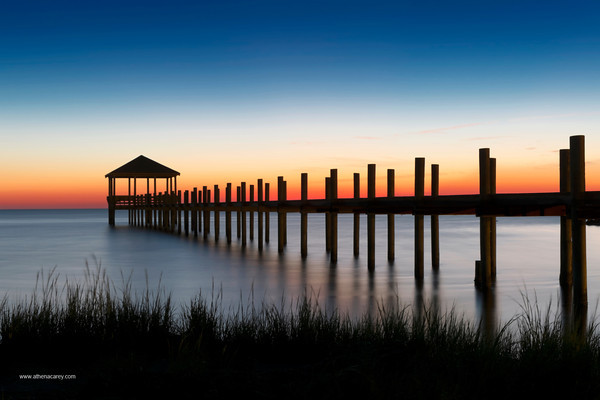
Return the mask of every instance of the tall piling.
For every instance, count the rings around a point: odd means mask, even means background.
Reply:
[[[431,248],[432,270],[438,270],[440,265],[439,237],[439,216],[435,214],[431,214]],[[431,164],[431,197],[435,199],[439,196],[439,164]]]
[[[325,248],[327,253],[329,254],[331,250],[331,224],[330,211],[325,211]],[[326,176],[325,181],[325,199],[330,207],[331,195],[331,178]]]
[[[214,223],[214,238],[216,243],[219,239],[220,233],[220,213],[218,210],[220,203],[220,190],[218,185],[214,185],[213,203],[214,207],[213,209]]]
[[[226,238],[227,244],[231,244],[232,239],[231,224],[231,213],[232,191],[232,185],[231,183],[227,183],[226,188],[226,206],[227,204],[226,213]]]
[[[284,192],[285,190],[284,184],[284,180],[282,176],[278,176],[278,202],[280,206],[278,209],[278,251],[280,254],[283,253],[285,245],[285,241],[284,237],[285,233],[285,229],[284,224],[285,224],[283,208],[281,205],[285,198]]]
[[[184,222],[184,226],[185,236],[188,237],[189,235],[189,191],[185,189],[184,196],[183,204]],[[181,224],[179,224],[178,231],[179,235],[181,232]],[[178,191],[178,196],[180,196],[182,191]]]
[[[307,230],[307,215],[306,211],[302,208],[301,215],[301,245],[300,243],[301,251],[301,258],[304,259],[307,257],[307,241],[308,237]],[[301,173],[301,197],[302,207],[305,206],[308,199],[308,173]]]
[[[572,232],[572,221],[570,216],[560,216],[560,273],[559,280],[562,287],[571,287],[573,282],[572,259],[572,246],[571,242]],[[560,149],[560,192],[563,194],[567,194],[571,192],[570,172],[570,153],[569,149]]]
[[[210,192],[205,185],[204,187],[203,185],[203,214],[204,214],[203,218],[204,222],[203,237],[205,239],[207,239],[210,232],[210,211],[208,207],[210,202]]]
[[[360,213],[356,212],[353,215],[353,252],[354,258],[358,258],[360,250]],[[354,184],[354,199],[359,201],[360,197],[360,174],[355,172],[353,176]]]
[[[241,209],[242,205],[241,198],[241,187],[237,185],[236,209],[237,209],[236,213],[237,217],[236,219],[237,235],[237,239],[240,240],[241,236]]]
[[[587,307],[587,271],[586,248],[586,220],[580,216],[580,208],[583,206],[585,198],[585,161],[584,136],[570,136],[570,166],[571,188],[572,247],[572,266],[573,298],[575,307]]]
[[[391,213],[387,215],[387,235],[388,261],[391,263],[395,260],[395,215]],[[394,169],[387,169],[387,195],[388,199],[393,199],[395,196],[395,173]]]
[[[254,185],[250,185],[249,202],[250,207],[249,212],[249,238],[251,242],[254,240],[254,208],[256,205],[254,202]]]
[[[414,275],[417,280],[422,280],[424,276],[424,217],[418,210],[420,203],[424,197],[425,175],[425,158],[419,157],[415,159],[415,183],[414,194],[415,198],[414,233]]]
[[[197,198],[198,192],[196,187],[194,187],[192,192],[191,193],[191,231],[193,232],[193,236],[196,237],[198,236],[198,231],[197,210]]]
[[[491,279],[494,283],[496,279],[496,224],[497,220],[495,216],[490,217],[490,269]],[[496,158],[490,158],[490,195],[492,199],[496,193]]]
[[[258,230],[257,234],[258,236],[258,250],[261,251],[263,250],[264,233],[263,216],[262,206],[263,200],[263,179],[258,179],[257,184],[257,208]]]
[[[337,169],[330,169],[330,209],[331,207],[330,220],[331,235],[330,244],[331,248],[330,259],[331,264],[335,265],[337,263],[338,253],[338,214],[336,210],[337,205],[338,193],[338,178]]]
[[[265,243],[269,244],[270,236],[270,213],[267,211],[265,214]],[[269,203],[270,199],[270,183],[265,183],[265,202]]]
[[[247,244],[247,226],[246,213],[245,209],[247,200],[246,195],[246,182],[241,182],[241,204],[240,202],[241,209],[241,237],[242,243],[241,241],[242,248],[245,248]]]
[[[492,280],[491,269],[491,226],[490,217],[484,216],[480,216],[480,255],[481,261],[480,265],[481,269],[480,275],[481,279],[481,284],[483,288],[490,288]],[[479,150],[479,164],[480,186],[480,203],[483,209],[485,209],[485,205],[489,204],[490,196],[490,153],[489,148],[484,148]]]
[[[367,246],[368,270],[373,271],[375,267],[375,215],[372,211],[367,214]],[[369,205],[370,207],[375,200],[376,172],[376,164],[368,164],[368,180],[367,185]]]

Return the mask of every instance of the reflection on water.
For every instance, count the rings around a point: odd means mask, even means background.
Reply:
[[[495,286],[488,294],[474,289],[474,261],[479,258],[479,222],[474,216],[441,216],[439,220],[440,232],[440,268],[435,272],[431,267],[429,221],[425,220],[425,275],[421,281],[414,280],[414,218],[410,216],[395,216],[395,261],[387,261],[387,215],[376,217],[376,266],[374,272],[368,273],[366,251],[366,216],[361,216],[360,254],[356,259],[353,254],[353,215],[339,214],[338,219],[338,263],[332,267],[325,246],[325,217],[314,213],[308,216],[308,257],[303,261],[300,252],[300,215],[287,215],[287,246],[283,254],[277,254],[277,214],[271,214],[270,234],[271,242],[265,244],[262,252],[257,249],[257,223],[253,241],[248,234],[248,245],[244,250],[236,234],[236,213],[232,214],[233,240],[229,246],[225,239],[225,213],[221,213],[221,240],[177,236],[126,226],[127,215],[117,213],[117,228],[108,227],[105,210],[0,211],[0,290],[14,294],[29,294],[34,287],[36,272],[57,266],[57,272],[71,280],[83,279],[85,261],[96,255],[118,287],[122,273],[126,276],[132,273],[132,285],[139,289],[145,288],[147,271],[151,287],[155,287],[160,279],[163,287],[172,294],[175,301],[186,302],[200,291],[208,297],[215,290],[222,292],[223,306],[228,307],[254,300],[259,306],[262,301],[279,304],[285,297],[287,304],[307,293],[328,309],[336,308],[355,316],[385,307],[412,305],[418,310],[431,306],[443,312],[452,308],[470,318],[481,318],[485,326],[494,327],[520,312],[521,293],[534,294],[545,305],[552,299],[566,310],[569,299],[564,293],[559,303],[559,218],[497,218],[497,278]],[[600,288],[600,274],[594,267],[600,260],[598,246],[588,246],[588,290],[590,301],[594,301]],[[593,227],[588,230],[588,243],[600,239],[600,230]],[[565,318],[573,317],[564,312]]]
[[[486,336],[490,338],[494,338],[499,328],[500,328],[497,316],[496,297],[496,291],[495,287],[482,290],[476,290],[477,318]]]

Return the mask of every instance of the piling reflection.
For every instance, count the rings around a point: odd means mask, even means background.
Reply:
[[[495,338],[498,332],[498,325],[496,301],[496,292],[495,287],[492,287],[479,290],[476,290],[476,303],[477,317],[484,337],[492,339]]]
[[[586,337],[588,328],[588,306],[587,302],[579,302],[575,300],[573,289],[571,285],[562,285],[560,290],[561,300],[561,320],[564,334],[574,333],[583,339]]]
[[[565,333],[569,330],[573,323],[573,293],[571,285],[563,285],[560,287],[561,305],[561,320],[563,328],[563,332]]]
[[[440,292],[439,288],[440,280],[440,274],[439,269],[433,269],[432,272],[432,286],[431,305],[436,313],[439,313],[441,305],[440,304]]]
[[[415,281],[415,288],[414,297],[413,312],[418,321],[424,316],[425,306],[423,285],[423,280],[417,279]]]

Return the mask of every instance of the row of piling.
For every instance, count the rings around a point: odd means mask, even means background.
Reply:
[[[600,214],[600,193],[585,191],[584,136],[572,136],[569,149],[560,150],[560,193],[496,194],[496,159],[490,157],[490,149],[479,149],[479,195],[439,196],[439,165],[431,164],[431,194],[425,197],[425,158],[415,158],[414,196],[395,197],[395,170],[387,169],[387,197],[375,197],[376,164],[369,164],[367,170],[367,198],[360,197],[360,173],[353,175],[353,198],[343,199],[338,198],[338,170],[333,168],[325,179],[325,199],[308,199],[308,173],[301,173],[301,199],[287,200],[287,182],[281,175],[277,180],[277,200],[270,200],[270,184],[258,179],[256,185],[243,182],[236,188],[236,200],[233,201],[232,184],[228,183],[225,189],[225,202],[221,201],[220,188],[215,184],[211,191],[206,185],[199,189],[130,196],[124,201],[113,204],[112,213],[116,209],[129,209],[129,224],[180,233],[207,238],[211,232],[211,218],[215,241],[220,239],[220,213],[225,211],[225,237],[228,244],[232,242],[231,213],[237,213],[237,235],[242,247],[247,246],[248,234],[253,242],[255,229],[255,214],[257,218],[257,246],[260,251],[269,240],[270,212],[277,212],[277,232],[278,252],[283,253],[287,242],[287,213],[300,212],[300,251],[302,259],[307,257],[308,227],[307,213],[325,213],[325,242],[332,266],[338,262],[338,213],[353,213],[353,255],[358,258],[360,246],[360,214],[367,215],[367,267],[371,272],[375,267],[375,214],[387,214],[387,258],[391,263],[395,257],[395,214],[414,214],[414,275],[416,279],[424,279],[424,215],[431,215],[431,258],[433,270],[440,267],[439,240],[439,214],[471,214],[480,217],[480,258],[475,265],[475,284],[482,289],[492,287],[496,278],[496,217],[516,215],[560,215],[560,241],[561,245],[560,278],[561,286],[573,286],[575,302],[587,303],[585,221],[591,215]]]

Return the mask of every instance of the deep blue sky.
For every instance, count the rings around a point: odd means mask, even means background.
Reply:
[[[3,138],[2,159],[20,169],[19,162],[70,163],[98,176],[141,153],[168,163],[179,162],[191,174],[194,154],[210,144],[212,158],[226,159],[234,155],[230,173],[250,164],[257,172],[277,166],[285,170],[355,166],[377,161],[402,164],[418,154],[445,160],[463,151],[470,155],[479,145],[492,146],[516,160],[534,148],[544,153],[538,164],[550,163],[548,153],[568,144],[569,134],[587,134],[589,144],[599,135],[600,65],[600,1],[412,1],[384,2],[325,1],[219,1],[211,2],[165,1],[12,1],[3,3],[0,15],[0,134]],[[40,172],[32,170],[21,179],[31,179]],[[491,142],[475,143],[477,138],[490,138]]]

